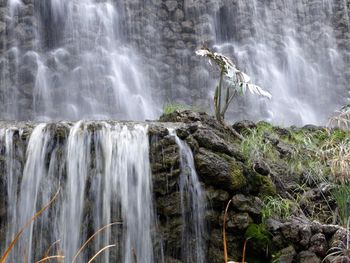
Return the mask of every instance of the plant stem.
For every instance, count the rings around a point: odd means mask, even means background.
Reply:
[[[226,224],[228,209],[232,201],[232,199],[231,198],[227,205],[225,211],[224,215],[223,230],[223,238],[224,254],[224,262],[227,263],[228,261],[227,243],[226,232]]]
[[[222,67],[221,70],[220,74],[220,78],[218,88],[218,92],[217,105],[218,105],[216,109],[216,117],[218,121],[220,121],[222,120],[221,111],[221,99],[222,89],[224,73],[224,67]]]

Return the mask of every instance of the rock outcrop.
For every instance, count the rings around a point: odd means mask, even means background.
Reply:
[[[181,262],[181,239],[182,223],[181,198],[179,190],[180,163],[179,150],[173,136],[169,135],[168,128],[176,129],[178,137],[187,142],[192,150],[199,179],[204,190],[206,199],[205,216],[207,233],[205,237],[207,262],[223,262],[223,246],[222,233],[225,207],[231,199],[226,220],[226,229],[229,258],[236,261],[241,260],[244,243],[247,239],[246,262],[320,262],[334,249],[346,246],[347,230],[331,223],[340,221],[330,216],[335,215],[336,205],[330,193],[330,187],[318,184],[313,170],[318,157],[311,151],[312,145],[301,147],[298,143],[306,138],[315,143],[328,138],[344,138],[349,135],[343,131],[330,132],[320,127],[311,130],[307,128],[296,128],[284,129],[272,126],[266,123],[237,123],[232,127],[224,126],[207,114],[184,111],[162,116],[159,122],[149,122],[150,155],[153,185],[153,196],[158,222],[155,231],[163,240],[162,248],[166,262]],[[15,151],[17,164],[23,168],[25,156],[25,148],[35,123],[21,123],[13,124],[1,123],[1,128],[17,125],[23,131],[16,135]],[[0,236],[4,237],[4,228],[6,224],[6,189],[4,145],[0,150]],[[67,138],[67,124],[57,123],[50,126],[55,139],[54,144],[62,144]],[[321,163],[317,164],[326,176],[330,175],[329,169]],[[325,262],[347,262],[334,257],[328,257]],[[100,125],[96,122],[91,122],[91,131],[98,130]],[[243,140],[231,132],[234,128],[243,136]],[[340,255],[342,260],[349,260],[345,250]],[[161,249],[156,241],[156,250]]]

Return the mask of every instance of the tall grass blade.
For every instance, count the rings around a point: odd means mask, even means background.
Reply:
[[[35,221],[44,211],[48,209],[58,196],[60,191],[60,189],[58,189],[58,190],[52,199],[39,211],[29,220],[27,222],[20,230],[16,235],[14,239],[13,239],[3,255],[0,259],[0,263],[5,263],[11,251],[22,235],[25,229],[31,225],[31,223]]]
[[[62,259],[66,258],[62,255],[56,255],[52,256],[49,256],[42,259],[36,262],[36,263],[40,263],[53,259]]]
[[[60,242],[60,240],[56,240],[55,242],[51,244],[47,250],[45,252],[43,258],[45,258],[49,256],[49,253],[54,246]]]
[[[244,243],[242,257],[242,263],[245,263],[246,250],[248,239],[246,239]]]
[[[91,263],[94,259],[98,257],[98,255],[102,253],[104,251],[112,247],[114,247],[117,245],[109,245],[105,247],[98,251],[88,262],[89,263]]]
[[[232,201],[232,199],[231,198],[227,205],[225,211],[224,215],[223,230],[223,238],[224,254],[224,259],[225,263],[229,262],[228,261],[227,243],[226,230],[226,223],[228,210],[230,205]]]
[[[103,227],[98,230],[89,238],[87,240],[81,247],[73,258],[72,263],[75,263],[78,257],[86,246],[92,241],[90,240],[93,240],[95,236],[96,236],[101,232],[107,228],[112,227],[110,226],[122,224],[121,222],[115,222],[110,224],[109,224]]]

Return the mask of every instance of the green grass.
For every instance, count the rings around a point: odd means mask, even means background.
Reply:
[[[350,184],[340,184],[332,191],[332,195],[336,202],[338,208],[336,212],[337,212],[339,223],[344,227],[348,226],[347,225],[348,218],[350,217]]]
[[[241,143],[241,150],[246,160],[248,161],[248,166],[252,166],[255,161],[263,159],[268,159],[273,161],[277,159],[278,154],[276,150],[270,142],[265,139],[264,134],[265,133],[264,129],[254,129],[249,131],[247,135],[245,135],[243,140]]]
[[[183,111],[188,110],[195,111],[197,112],[202,110],[198,107],[190,105],[175,103],[168,103],[164,105],[163,109],[163,113],[166,114],[170,114],[176,111]]]
[[[269,218],[272,218],[280,220],[287,219],[292,213],[293,209],[297,206],[295,202],[291,200],[282,198],[281,196],[278,196],[274,197],[270,196],[265,198],[264,202],[264,206],[262,210],[262,220],[263,222]]]

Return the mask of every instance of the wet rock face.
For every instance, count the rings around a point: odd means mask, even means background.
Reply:
[[[197,1],[171,0],[164,1],[160,0],[143,1],[113,0],[123,21],[115,31],[120,31],[127,42],[139,52],[145,64],[152,66],[147,69],[146,75],[152,76],[151,82],[155,89],[155,94],[164,100],[176,101],[189,104],[201,105],[208,105],[208,90],[212,90],[214,83],[212,83],[211,69],[201,59],[194,56],[194,50],[200,46],[211,46],[215,44],[217,35],[236,37],[235,41],[240,41],[250,38],[254,33],[250,21],[250,17],[243,12],[237,21],[244,21],[240,31],[229,22],[220,30],[215,28],[216,19],[228,20],[233,15],[227,10],[236,10],[238,1],[201,0]],[[35,58],[28,54],[17,64],[21,66],[17,69],[15,63],[16,54],[10,49],[15,39],[19,40],[19,46],[25,54],[28,50],[38,51],[35,37],[41,31],[43,38],[48,38],[40,49],[48,49],[55,48],[60,38],[60,32],[51,28],[45,30],[44,27],[59,27],[55,21],[40,21],[37,8],[43,6],[40,0],[25,0],[23,7],[15,14],[17,18],[12,26],[7,21],[8,10],[7,1],[3,0],[0,4],[0,39],[6,41],[0,41],[0,55],[8,58],[8,65],[0,64],[0,67],[8,67],[4,72],[9,83],[13,83],[15,73],[22,77],[17,84],[21,87],[18,91],[22,99],[19,102],[18,108],[27,110],[22,119],[28,119],[32,118],[33,87],[37,70]],[[348,1],[335,1],[333,9],[335,33],[337,44],[346,63],[350,61],[349,49],[350,45],[350,40],[348,20]],[[311,35],[317,38],[321,32],[319,22],[323,17],[318,14],[316,21],[301,28],[300,35],[306,38]],[[2,106],[4,109],[6,104],[5,98],[9,95],[3,87],[0,93],[0,100],[4,102]],[[284,47],[278,34],[273,44],[277,47]],[[310,6],[311,11],[316,6],[323,5],[322,1],[314,1]],[[350,71],[346,69],[345,75],[350,79]],[[277,2],[276,8],[280,7],[281,3]]]
[[[206,195],[209,206],[206,212],[208,224],[208,262],[222,262],[223,258],[222,232],[223,212],[228,201],[232,201],[228,212],[227,221],[228,250],[233,259],[240,260],[246,231],[250,225],[261,223],[262,210],[266,204],[261,201],[267,197],[273,197],[277,195],[287,196],[293,193],[298,182],[303,180],[303,173],[290,173],[290,169],[285,161],[295,155],[294,146],[287,140],[281,139],[292,137],[291,130],[267,126],[266,132],[261,132],[263,140],[272,146],[271,151],[275,151],[276,155],[270,156],[278,159],[259,159],[258,161],[250,160],[242,153],[241,142],[226,129],[206,114],[186,112],[176,112],[161,117],[162,121],[180,122],[188,124],[177,130],[179,136],[190,144],[194,155],[196,168],[201,181],[206,190]],[[322,261],[330,248],[344,245],[346,241],[344,229],[335,225],[328,225],[310,221],[303,215],[299,214],[282,220],[267,219],[266,223],[270,238],[271,244],[269,248],[275,262],[313,262],[318,263]],[[169,203],[169,210],[163,222],[174,222],[172,229],[176,229],[178,217],[172,198],[176,196],[172,193],[167,193],[159,199],[163,207]],[[252,240],[248,247],[248,255],[263,259],[263,262],[270,262],[272,257],[266,258],[266,251],[256,246],[257,241]],[[257,129],[266,124],[252,124],[247,125],[237,124],[233,126],[238,131],[245,133]],[[165,148],[169,147],[168,140],[164,140]],[[316,197],[313,202],[320,202]],[[169,182],[173,180],[171,176]]]
[[[179,182],[181,170],[180,165],[179,150],[174,137],[169,135],[168,127],[175,128],[179,137],[188,143],[192,150],[196,168],[200,182],[205,192],[207,203],[205,210],[206,228],[207,232],[205,236],[207,262],[223,262],[223,251],[222,230],[224,218],[223,214],[227,203],[231,200],[226,221],[229,258],[235,260],[240,260],[247,230],[250,226],[262,224],[262,213],[265,207],[264,198],[279,195],[285,196],[292,193],[294,189],[276,187],[288,174],[287,168],[276,168],[269,159],[264,159],[262,163],[253,162],[242,152],[241,141],[233,135],[231,130],[217,122],[211,117],[205,114],[187,111],[173,113],[162,117],[160,122],[153,122],[147,123],[149,127],[150,156],[153,186],[154,207],[157,213],[158,226],[154,231],[165,240],[162,245],[166,262],[181,262],[181,238],[183,223]],[[278,262],[320,262],[326,256],[328,249],[346,245],[346,230],[335,225],[326,225],[308,220],[300,214],[294,212],[293,216],[283,219],[266,219],[266,225],[270,244],[269,248],[270,254],[267,258],[265,246],[258,246],[259,240],[252,239],[248,244],[248,256],[262,259],[262,262],[270,262],[273,254]],[[3,236],[6,219],[6,200],[6,184],[4,178],[4,151],[0,147],[0,235]],[[51,128],[55,131],[55,143],[61,143],[66,140],[67,130],[64,126],[53,124]],[[22,134],[18,136],[18,149],[24,149],[32,130],[32,125],[26,124],[28,128],[24,129]],[[19,161],[18,165],[23,165],[24,152],[17,150],[16,154]],[[277,153],[278,162],[282,162],[286,157]],[[278,144],[274,143],[275,151],[279,153]],[[260,129],[256,124],[250,129]],[[92,128],[98,129],[98,123]],[[284,187],[288,181],[282,181]],[[289,136],[284,131],[282,136]],[[274,142],[282,140],[278,137]],[[291,188],[294,182],[290,182]]]

